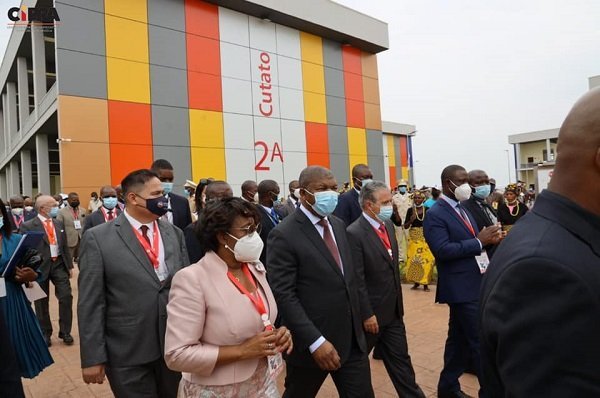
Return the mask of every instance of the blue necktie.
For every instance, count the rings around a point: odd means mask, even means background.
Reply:
[[[277,214],[274,209],[275,208],[271,208],[271,217],[272,219],[274,224],[277,225],[279,223],[279,219]]]

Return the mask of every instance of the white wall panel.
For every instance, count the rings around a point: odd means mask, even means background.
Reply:
[[[223,112],[251,115],[252,113],[252,92],[251,83],[252,82],[224,77],[222,77]]]
[[[228,43],[221,41],[220,45],[221,61],[221,76],[245,80],[251,80],[251,75],[250,52],[249,48],[234,44]]]
[[[250,48],[251,48],[269,52],[276,53],[277,48],[276,27],[274,23],[253,17],[249,17]]]
[[[278,76],[279,86],[301,90],[303,89],[302,74],[302,65],[300,60],[283,56],[278,55],[277,60]]]
[[[301,58],[300,34],[298,30],[286,27],[281,25],[277,25],[276,27],[277,49],[277,53],[288,57],[295,58],[300,60]]]
[[[219,6],[219,26],[220,40],[226,42],[237,44],[247,47],[249,46],[249,28],[248,15],[233,11]]]
[[[306,148],[305,127],[305,123],[301,121],[281,120],[282,146],[284,157],[284,180],[286,184],[295,179],[298,179],[300,173],[307,165]]]
[[[300,121],[304,121],[304,114],[303,91],[281,87],[279,87],[280,113],[282,119],[288,119]]]
[[[283,153],[281,138],[280,120],[275,118],[254,117],[255,146],[256,168],[257,181],[268,179],[276,180],[279,184],[283,184],[283,165],[285,161],[285,156]]]

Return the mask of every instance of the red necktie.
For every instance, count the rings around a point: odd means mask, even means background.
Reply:
[[[391,250],[391,243],[384,224],[380,224],[380,228],[376,230],[379,236],[387,250]]]
[[[338,266],[343,270],[341,260],[337,246],[330,230],[328,221],[324,218],[317,223],[324,228],[323,238],[327,247],[334,259]]]
[[[113,220],[114,216],[113,215],[113,210],[108,210],[108,221],[109,221]]]
[[[147,234],[149,229],[148,226],[144,225],[143,224],[140,228],[140,229],[142,233],[143,238],[147,241],[149,246],[152,247],[152,245],[149,238],[148,234]]]

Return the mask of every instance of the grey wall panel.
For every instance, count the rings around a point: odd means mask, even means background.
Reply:
[[[395,163],[396,169],[396,181],[402,179],[402,163],[400,147],[400,138],[396,135],[393,140],[394,144],[394,148],[396,164]]]
[[[96,98],[107,99],[107,94],[106,64],[105,57],[96,55],[87,54],[61,49],[57,49],[57,79],[59,86],[59,93],[65,95],[70,95]]]
[[[346,117],[345,99],[343,98],[328,96],[326,96],[327,116],[327,120],[328,124],[340,126],[345,126],[347,118]]]
[[[339,70],[343,70],[342,52],[341,43],[325,39],[323,39],[323,58],[325,66],[338,69]]]
[[[189,122],[189,114],[188,109],[156,105],[152,105],[152,121],[153,145],[158,146],[177,146],[190,147]]]
[[[154,65],[150,65],[151,95],[153,105],[154,104],[181,107],[188,107],[187,77],[187,72],[183,70],[158,66]]]
[[[103,13],[104,11],[104,0],[57,0],[55,1],[57,8],[59,4],[64,4],[76,6],[84,9],[91,10]],[[59,15],[62,21],[62,15],[59,10]]]
[[[174,190],[175,194],[183,195],[182,187],[186,180],[192,178],[191,169],[190,147],[160,146],[154,145],[153,150],[154,160],[159,159],[166,159],[171,163],[174,169],[175,180],[174,181],[176,187]]]
[[[377,130],[366,130],[368,162],[368,164],[376,180],[385,181],[385,173],[382,132]]]
[[[347,128],[344,126],[328,125],[328,136],[330,156],[330,167],[340,185],[349,178],[350,172],[348,158],[348,143]]]
[[[325,86],[327,95],[335,96],[340,97],[345,97],[345,91],[343,71],[335,69],[329,67],[325,67]]]
[[[186,39],[184,33],[156,26],[148,25],[149,35],[149,55],[151,64],[165,66],[182,69],[186,69]]]
[[[185,31],[185,15],[184,0],[147,0],[148,12],[148,23],[181,31]]]
[[[105,55],[105,25],[104,14],[68,5],[57,3],[56,6],[60,19],[60,26],[56,28],[56,42],[57,48],[61,48],[73,50],[99,55]]]

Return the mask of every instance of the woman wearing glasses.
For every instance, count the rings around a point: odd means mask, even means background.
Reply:
[[[228,198],[208,203],[200,215],[198,233],[198,238],[208,251],[199,262],[179,271],[173,279],[168,307],[168,316],[165,347],[165,360],[170,369],[183,372],[179,397],[279,397],[276,381],[276,376],[281,369],[283,352],[290,353],[293,346],[290,332],[284,327],[276,329],[272,326],[278,313],[276,304],[266,279],[264,266],[258,261],[263,245],[258,233],[260,217],[254,205],[239,198]]]

